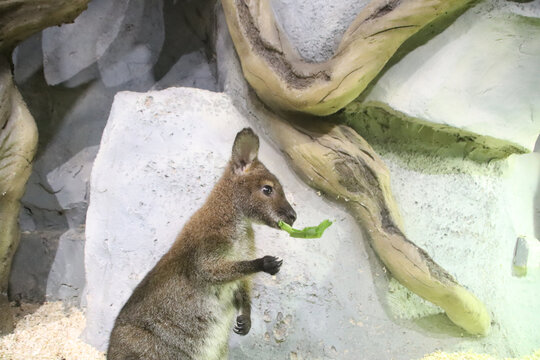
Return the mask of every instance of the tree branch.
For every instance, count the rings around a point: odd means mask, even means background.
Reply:
[[[443,308],[450,320],[470,333],[484,335],[488,333],[490,326],[490,316],[483,303],[461,285],[423,250],[410,241],[404,234],[401,218],[391,192],[389,172],[383,162],[365,140],[349,127],[311,119],[290,124],[276,116],[267,125],[270,133],[291,162],[295,170],[309,185],[344,204],[365,231],[371,246],[394,277],[413,292]]]
[[[328,61],[316,64],[303,60],[276,22],[268,1],[254,0],[222,0],[225,16],[245,77],[262,101],[276,110],[298,111],[318,115],[327,115],[338,111],[358,96],[382,69],[387,62],[407,39],[435,20],[464,8],[474,0],[373,0],[365,7],[346,31],[335,55]]]
[[[48,27],[65,23],[73,22],[76,17],[86,8],[90,0],[2,0],[0,3],[0,53],[5,53],[9,54],[19,42],[40,31]]]

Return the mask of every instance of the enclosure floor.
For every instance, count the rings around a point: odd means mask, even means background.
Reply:
[[[16,316],[16,327],[14,333],[0,337],[0,360],[105,360],[105,355],[82,341],[79,337],[85,326],[85,317],[79,308],[66,308],[62,302],[51,302],[40,305],[23,303],[18,306],[13,306]],[[485,354],[478,354],[470,352],[449,353],[441,352],[434,352],[419,360],[499,360],[501,359]],[[533,354],[517,359],[503,359],[506,360],[540,360],[540,349]]]
[[[23,303],[14,307],[16,319],[16,327],[14,333],[0,337],[0,359],[5,360],[104,360],[106,356],[78,338],[85,327],[85,318],[82,312],[76,308],[66,308],[62,302],[52,302],[39,305]]]
[[[436,352],[425,356],[425,357],[419,360],[440,360],[444,359],[449,360],[499,360],[499,358],[486,354],[481,354],[470,352],[462,352],[450,353],[440,352]],[[537,350],[535,353],[530,355],[519,358],[506,358],[503,360],[540,360],[540,350]]]

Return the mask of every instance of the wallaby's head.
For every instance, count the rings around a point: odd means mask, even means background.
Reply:
[[[259,146],[259,137],[249,128],[245,128],[237,134],[232,150],[232,155],[230,163],[230,180],[233,187],[235,205],[246,217],[256,222],[263,223],[276,229],[280,220],[292,225],[296,218],[296,213],[287,200],[280,182],[257,158]]]

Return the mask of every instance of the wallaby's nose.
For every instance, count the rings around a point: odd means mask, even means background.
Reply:
[[[285,223],[286,222],[290,225],[292,225],[295,221],[297,217],[297,215],[293,208],[289,206],[289,208],[285,210],[285,215],[286,219]]]

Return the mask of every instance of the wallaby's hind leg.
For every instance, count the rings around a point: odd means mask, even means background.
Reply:
[[[236,319],[236,324],[233,330],[236,333],[240,335],[247,335],[251,327],[251,300],[250,296],[251,286],[250,280],[246,279],[241,281],[241,283],[238,289],[235,293],[235,297],[234,302],[236,308],[240,313]]]
[[[220,348],[219,351],[217,360],[228,360],[229,345],[228,342],[224,342]]]
[[[128,324],[115,328],[111,337],[109,346],[109,350],[107,354],[107,360],[174,360],[178,359],[187,360],[195,360],[192,356],[181,351],[174,356],[170,355],[170,351],[165,350],[166,345],[159,339],[147,330],[134,326]]]

